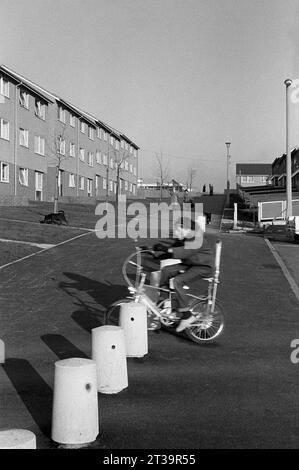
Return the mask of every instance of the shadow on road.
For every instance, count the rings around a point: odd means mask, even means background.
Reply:
[[[68,340],[64,336],[56,334],[47,334],[41,336],[42,341],[55,353],[60,360],[62,360],[76,357],[77,358],[90,358],[86,354],[79,349]]]
[[[42,378],[27,360],[15,358],[7,359],[3,367],[6,373],[29,412],[41,431],[45,436],[50,438],[51,432],[52,402],[52,389]]]
[[[64,272],[63,274],[70,279],[70,282],[60,282],[59,287],[66,293],[73,298],[74,302],[79,308],[77,311],[73,312],[72,317],[77,324],[84,329],[89,332],[94,328],[102,326],[104,322],[104,314],[108,306],[115,301],[126,296],[128,292],[127,287],[123,285],[118,285],[96,281],[87,277],[74,273]],[[90,299],[86,298],[85,294],[89,295]]]

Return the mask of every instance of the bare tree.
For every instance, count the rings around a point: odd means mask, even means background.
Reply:
[[[118,203],[119,197],[121,191],[121,187],[120,182],[124,165],[127,160],[129,159],[130,155],[129,151],[124,150],[120,150],[116,151],[113,147],[112,151],[111,148],[109,154],[113,159],[115,164],[116,174],[116,207],[118,207]],[[108,167],[110,163],[111,162],[108,162]]]
[[[160,193],[160,202],[162,199],[163,186],[169,179],[169,160],[165,161],[162,152],[160,152],[160,154],[156,153],[155,155],[157,167],[156,168],[156,173],[159,179]]]
[[[69,158],[69,155],[66,154],[66,145],[64,137],[65,128],[60,132],[56,132],[53,140],[50,144],[46,143],[49,155],[49,167],[55,167],[56,170],[55,175],[55,180],[54,191],[53,200],[54,198],[53,212],[56,213],[58,212],[59,187],[59,176],[62,164],[63,161]]]

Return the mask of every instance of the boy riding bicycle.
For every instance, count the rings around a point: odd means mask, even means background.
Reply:
[[[158,243],[153,247],[154,251],[163,253],[163,259],[168,258],[176,258],[181,260],[180,264],[166,266],[161,270],[160,287],[168,288],[169,280],[173,278],[173,286],[175,290],[175,300],[176,304],[175,308],[176,312],[181,313],[183,316],[176,330],[178,333],[182,331],[197,319],[190,311],[192,300],[186,293],[184,286],[188,285],[197,280],[211,276],[213,263],[213,258],[211,246],[204,236],[204,232],[196,222],[186,219],[182,219],[175,225],[174,234],[175,239],[166,241],[168,243]]]

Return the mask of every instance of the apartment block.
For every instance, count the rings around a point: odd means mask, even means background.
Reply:
[[[46,90],[3,65],[0,68],[0,201],[8,197],[13,201],[23,200],[53,201],[55,192],[71,201],[81,200],[87,198],[102,199],[116,194],[118,186],[118,194],[125,194],[129,197],[137,194],[138,154],[139,147],[122,132],[113,128],[89,113],[78,108],[69,102]]]

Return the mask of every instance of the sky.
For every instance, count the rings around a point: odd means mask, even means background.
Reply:
[[[299,15],[299,0],[0,0],[0,62],[50,91],[54,92],[130,137],[139,147],[139,176],[148,180],[157,178],[157,155],[162,155],[163,166],[168,167],[167,176],[185,182],[191,168],[196,174],[194,187],[201,190],[203,185],[213,184],[215,192],[222,192],[226,186],[227,172],[227,152],[225,142],[231,142],[229,178],[234,188],[236,163],[249,162],[270,163],[285,151],[285,78],[299,78],[299,37],[297,30]],[[295,127],[292,132],[292,146],[299,145]]]

